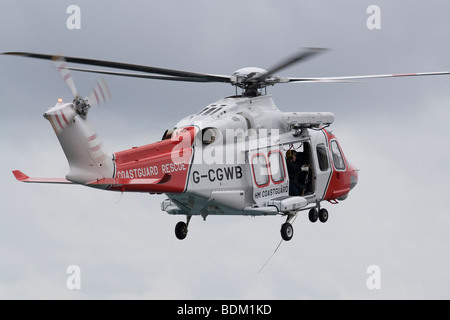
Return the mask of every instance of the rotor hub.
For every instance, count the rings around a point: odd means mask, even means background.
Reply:
[[[230,78],[231,84],[242,89],[243,89],[243,96],[257,96],[261,94],[257,90],[265,87],[270,84],[265,79],[261,80],[267,74],[267,70],[261,68],[255,67],[247,67],[236,70]]]
[[[257,77],[267,73],[267,70],[261,68],[255,67],[247,67],[236,70],[232,75],[238,78],[243,78],[248,79],[253,77]]]
[[[73,101],[73,105],[77,113],[84,117],[86,117],[90,106],[86,100],[77,95],[74,99]]]

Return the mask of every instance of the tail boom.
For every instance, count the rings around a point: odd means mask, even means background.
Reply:
[[[64,152],[70,167],[69,173],[63,178],[32,178],[18,170],[13,171],[15,178],[21,182],[36,183],[78,184],[95,188],[126,192],[175,193],[183,193],[187,188],[189,172],[193,155],[193,143],[197,131],[195,127],[185,127],[177,129],[170,138],[150,144],[125,150],[111,154],[105,153],[96,132],[91,127],[84,114],[72,103],[58,103],[43,115],[51,124]]]
[[[121,151],[114,154],[116,168],[114,177],[120,181],[131,181],[122,185],[114,184],[109,189],[119,191],[161,193],[183,193],[187,187],[188,175],[193,154],[193,145],[196,132],[194,127],[179,128],[174,132],[171,138],[143,146]]]

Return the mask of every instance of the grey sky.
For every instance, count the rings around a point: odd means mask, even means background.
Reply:
[[[346,200],[338,205],[325,204],[331,216],[326,224],[311,224],[304,213],[296,221],[294,239],[284,243],[262,272],[257,273],[279,242],[282,217],[224,217],[192,218],[188,239],[179,242],[172,231],[181,217],[168,215],[160,210],[161,196],[110,193],[77,186],[33,185],[16,182],[10,171],[17,169],[34,176],[63,177],[67,172],[67,162],[51,127],[41,115],[60,98],[71,99],[69,91],[49,62],[0,55],[1,157],[0,272],[0,299],[76,298],[227,299],[337,299],[448,298],[450,235],[450,218],[446,200],[449,188],[447,133],[450,100],[449,77],[382,79],[357,83],[279,85],[268,90],[282,111],[331,111],[337,116],[332,128],[339,139],[346,157],[360,169],[359,183]],[[333,76],[450,70],[449,19],[450,5],[449,1],[342,1],[99,1],[76,1],[81,9],[81,30],[68,30],[66,9],[74,1],[3,1],[0,5],[0,51],[26,51],[77,56],[220,74],[230,74],[241,67],[252,66],[268,68],[302,47],[316,46],[330,48],[328,52],[282,72],[281,76]],[[105,76],[113,95],[111,102],[90,112],[89,116],[108,150],[115,151],[156,141],[180,119],[214,101],[234,93],[230,85],[163,82]],[[87,95],[97,80],[97,75],[72,72],[73,77],[80,92]],[[366,8],[375,3],[381,8],[381,30],[368,30]],[[68,290],[66,269],[70,264],[81,267],[81,290]],[[366,284],[370,264],[381,267],[381,290],[369,290]]]

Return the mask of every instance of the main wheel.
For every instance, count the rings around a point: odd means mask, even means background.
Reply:
[[[188,231],[187,224],[184,222],[181,221],[177,223],[175,229],[175,234],[178,239],[181,240],[185,239],[187,235]]]
[[[328,212],[325,208],[321,208],[323,209],[320,209],[319,214],[319,220],[323,223],[325,223],[328,219]]]
[[[313,208],[311,210],[310,208],[309,215],[309,220],[313,223],[317,221],[319,217],[319,215],[317,209]]]
[[[292,239],[293,235],[293,226],[289,223],[286,223],[282,224],[280,232],[281,232],[281,237],[282,235],[283,240],[288,241]]]

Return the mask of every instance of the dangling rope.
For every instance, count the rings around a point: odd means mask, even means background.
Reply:
[[[260,269],[257,274],[259,274],[271,259],[275,254],[281,245],[281,244],[284,240],[282,238],[281,240],[276,248],[272,254],[269,258]],[[297,211],[292,222],[292,226],[293,225],[298,215],[298,212],[300,211]]]
[[[117,199],[116,204],[120,203],[121,200],[124,193],[123,190],[120,194],[120,196],[118,200]]]
[[[275,250],[269,258],[260,269],[257,274],[259,274],[263,269],[266,265],[271,259],[275,254],[283,241],[283,240],[282,238]]]

